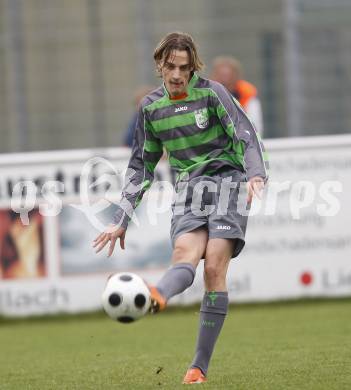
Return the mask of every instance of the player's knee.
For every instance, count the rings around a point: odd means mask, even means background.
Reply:
[[[204,272],[205,280],[208,282],[214,282],[222,279],[224,273],[222,271],[220,267],[216,263],[212,263],[208,262],[207,264],[205,261]]]
[[[225,280],[228,260],[223,254],[218,252],[218,250],[213,250],[209,247],[206,252],[204,268],[204,272],[205,280],[210,281],[221,281]]]
[[[205,265],[206,267],[206,263],[209,267],[215,267],[216,269],[225,267],[228,261],[228,259],[225,253],[220,252],[217,248],[213,247],[208,247],[206,248],[205,261]]]
[[[173,251],[172,260],[172,262],[192,262],[196,261],[196,251],[188,246],[180,244],[176,245]]]

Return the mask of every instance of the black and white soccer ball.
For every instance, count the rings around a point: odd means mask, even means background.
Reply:
[[[123,323],[131,323],[140,318],[148,312],[150,305],[150,292],[147,286],[141,277],[133,273],[128,273],[124,272],[112,275],[108,280],[102,295],[102,304],[106,313],[111,319],[119,321]]]

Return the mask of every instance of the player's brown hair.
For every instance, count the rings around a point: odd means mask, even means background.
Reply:
[[[164,62],[168,60],[173,50],[187,51],[188,52],[191,70],[192,72],[196,71],[200,71],[204,66],[203,62],[199,59],[197,48],[192,37],[189,34],[181,32],[173,32],[166,35],[159,43],[156,48],[154,52],[154,59],[157,67],[157,71],[160,72],[161,62]]]

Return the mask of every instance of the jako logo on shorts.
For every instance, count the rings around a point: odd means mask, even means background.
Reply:
[[[219,230],[230,230],[231,228],[230,226],[222,225],[218,225],[216,229]]]

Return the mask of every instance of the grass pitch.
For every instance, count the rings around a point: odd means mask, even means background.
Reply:
[[[51,389],[103,389],[171,389],[184,388],[180,383],[193,354],[198,325],[198,307],[181,310],[172,309],[156,316],[148,316],[136,323],[127,325],[114,323],[101,313],[91,315],[23,320],[0,320],[0,389],[42,390]],[[314,301],[260,305],[244,305],[232,306],[216,348],[208,376],[210,382],[200,387],[211,389],[283,389],[326,389],[330,390],[351,389],[351,299],[332,301]]]

